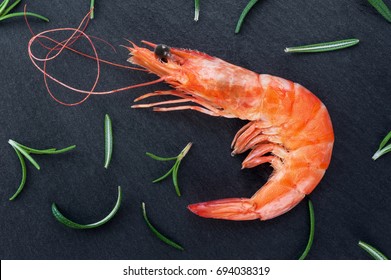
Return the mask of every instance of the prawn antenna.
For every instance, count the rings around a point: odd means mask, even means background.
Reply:
[[[124,65],[108,61],[100,58],[96,47],[93,41],[99,41],[110,47],[115,54],[116,52],[115,47],[107,41],[95,36],[88,35],[85,31],[90,21],[91,10],[86,14],[80,23],[77,28],[68,27],[51,29],[43,31],[37,34],[33,31],[27,17],[27,4],[24,7],[24,16],[26,24],[32,36],[28,44],[28,55],[34,66],[43,74],[45,86],[50,96],[57,102],[66,106],[73,106],[81,104],[85,101],[92,95],[105,95],[120,92],[139,87],[155,84],[163,81],[162,78],[148,82],[131,85],[115,89],[103,91],[95,91],[101,75],[101,63],[120,68],[129,70],[133,70],[147,72],[146,69]],[[53,62],[65,50],[72,52],[95,61],[97,69],[93,84],[89,90],[73,87],[61,80],[48,73],[47,68],[49,62]],[[55,96],[49,86],[49,80],[74,92],[80,93],[86,95],[80,100],[73,103],[64,102]],[[81,51],[77,50],[74,46],[76,42],[83,38],[87,40],[93,54],[91,55]],[[32,49],[35,43],[38,43],[42,48],[46,50],[46,54],[42,56],[36,56]],[[72,32],[70,36],[64,40],[56,40],[50,37],[56,33]]]

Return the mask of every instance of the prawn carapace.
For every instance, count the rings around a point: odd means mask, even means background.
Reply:
[[[263,74],[259,74],[197,51],[173,48],[142,41],[155,50],[139,47],[132,43],[132,47],[128,47],[131,55],[128,61],[142,67],[159,76],[175,89],[145,94],[134,101],[138,101],[152,96],[167,95],[178,97],[177,99],[153,103],[131,106],[135,108],[152,108],[156,111],[195,110],[210,115],[251,121],[238,131],[232,143],[233,155],[251,150],[242,164],[242,168],[251,168],[264,163],[270,163],[275,170],[267,182],[250,198],[229,198],[188,205],[189,210],[202,217],[233,220],[271,219],[288,211],[296,205],[318,185],[330,163],[334,139],[332,124],[327,109],[319,99],[303,86],[279,77]],[[177,105],[190,102],[195,104]]]

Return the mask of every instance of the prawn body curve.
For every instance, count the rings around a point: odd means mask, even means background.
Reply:
[[[128,61],[144,68],[160,77],[174,89],[149,93],[135,99],[136,102],[153,96],[168,95],[176,97],[172,100],[143,104],[133,105],[132,108],[151,108],[159,112],[182,110],[193,110],[213,116],[236,118],[250,121],[238,131],[232,142],[233,155],[250,151],[241,168],[251,168],[264,163],[270,163],[274,170],[268,181],[250,198],[228,198],[188,205],[189,210],[201,217],[231,220],[251,220],[255,219],[266,220],[276,217],[290,210],[315,189],[323,177],[330,162],[334,141],[334,134],[329,114],[323,103],[305,87],[291,81],[278,77],[265,74],[260,74],[197,51],[169,47],[141,41],[153,49],[139,47],[133,43],[128,49],[131,55]]]

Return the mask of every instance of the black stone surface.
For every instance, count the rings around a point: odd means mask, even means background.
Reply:
[[[204,219],[190,213],[185,207],[191,203],[227,197],[249,197],[265,183],[272,169],[266,166],[241,171],[243,156],[231,157],[230,143],[235,134],[246,122],[235,119],[214,118],[192,111],[165,113],[131,109],[133,99],[141,94],[168,87],[162,84],[104,96],[93,96],[80,106],[68,107],[56,103],[47,93],[41,73],[32,64],[27,53],[27,45],[31,35],[22,18],[0,22],[0,182],[0,259],[297,259],[306,246],[309,228],[308,208],[305,200],[287,214],[269,221],[236,222]],[[127,43],[123,37],[138,43],[143,39],[172,46],[199,50],[260,73],[276,75],[300,83],[315,93],[327,106],[333,122],[336,140],[331,164],[323,180],[310,196],[315,208],[316,224],[315,240],[308,259],[371,259],[357,245],[359,240],[366,241],[391,257],[391,184],[391,154],[374,162],[371,158],[381,140],[391,128],[391,75],[390,70],[391,26],[366,1],[314,0],[294,1],[276,0],[259,2],[248,15],[239,35],[234,34],[236,22],[247,1],[201,1],[200,22],[193,22],[194,3],[190,1],[113,1],[96,1],[95,19],[88,25],[87,33],[104,39],[116,46]],[[29,10],[50,17],[50,24],[30,18],[31,27],[36,33],[52,28],[77,26],[89,8],[89,1],[53,1],[26,1]],[[87,90],[91,87],[96,71],[95,62],[70,53],[65,53],[47,67],[49,71],[66,82]],[[42,167],[39,172],[28,163],[26,188],[14,202],[7,201],[19,185],[21,174],[19,162],[12,148],[7,144],[8,138],[36,148],[61,147],[76,144],[77,149],[67,154],[35,157]],[[65,215],[81,223],[94,222],[104,217],[115,204],[118,184],[123,187],[123,204],[113,221],[98,229],[83,231],[66,228],[53,218],[50,207],[54,201]],[[150,182],[164,173],[171,165],[155,161],[145,156],[146,151],[165,156],[176,155],[190,140],[195,144],[181,165],[178,178],[183,197],[177,197],[170,179],[156,185]],[[151,75],[102,65],[102,77],[97,90],[108,90],[155,79]],[[361,40],[359,45],[342,51],[317,54],[285,54],[284,47],[343,39],[356,38]],[[103,123],[106,112],[112,117],[114,136],[114,152],[109,170],[103,169],[104,153]],[[164,244],[150,232],[143,220],[141,210],[141,201],[146,203],[151,222],[163,233],[185,247],[185,251],[180,252]],[[120,63],[126,63],[128,52],[119,46],[115,54],[103,43],[97,42],[100,57]],[[80,96],[50,83],[56,96],[66,101],[79,101]],[[76,43],[80,49],[87,50],[86,43]],[[64,40],[69,33],[55,38]]]

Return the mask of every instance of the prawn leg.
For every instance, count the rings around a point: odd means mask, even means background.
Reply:
[[[139,97],[134,100],[135,102],[146,99],[150,97],[154,97],[158,96],[169,95],[179,97],[178,99],[164,101],[152,103],[133,105],[132,108],[148,108],[152,107],[154,111],[161,112],[175,111],[182,110],[193,110],[212,116],[222,116],[222,111],[210,105],[199,97],[195,97],[188,93],[177,90],[169,90],[167,91],[158,91],[153,93],[149,93]],[[157,107],[161,105],[166,105],[182,103],[186,103],[188,102],[192,102],[197,104],[201,106],[187,105],[182,106],[162,107]]]
[[[240,129],[235,136],[232,142],[231,147],[233,150],[232,155],[239,154],[244,152],[254,147],[259,143],[268,142],[279,143],[278,139],[268,131],[272,130],[269,125],[261,121],[252,121],[247,124]]]

